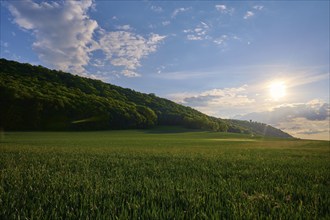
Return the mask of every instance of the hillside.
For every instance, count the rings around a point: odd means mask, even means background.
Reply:
[[[149,128],[158,125],[176,125],[188,128],[260,135],[289,138],[290,135],[270,126],[255,122],[248,122],[233,120],[225,120],[208,116],[192,108],[180,105],[166,99],[160,98],[152,94],[145,94],[113,85],[89,78],[85,78],[60,71],[51,70],[40,66],[36,66],[0,59],[0,128],[7,130],[93,130]]]

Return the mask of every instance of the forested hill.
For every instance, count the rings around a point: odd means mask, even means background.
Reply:
[[[4,59],[0,59],[0,128],[7,130],[91,130],[148,128],[158,125],[176,125],[190,128],[251,134],[290,138],[291,136],[278,129],[259,123],[254,123],[232,120],[224,120],[208,116],[194,109],[180,105],[168,100],[158,97],[153,94],[145,94],[88,78],[84,78],[60,71],[51,70],[40,66],[34,66]]]

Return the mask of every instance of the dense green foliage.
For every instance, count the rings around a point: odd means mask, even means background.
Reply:
[[[124,131],[41,133],[34,132],[2,134],[0,142],[0,219],[177,219],[330,219],[330,161],[329,142],[323,141],[286,140],[252,138],[248,135],[213,132],[184,132],[180,130],[154,130]]]
[[[141,128],[147,128],[157,125],[178,125],[190,128],[218,131],[223,131],[281,137],[292,137],[280,130],[260,123],[258,129],[250,130],[250,124],[238,123],[236,121],[224,120],[208,116],[189,107],[183,106],[151,94],[145,94],[126,89],[89,78],[85,78],[66,73],[28,64],[22,64],[17,62],[0,59],[0,128],[7,130],[95,130]]]

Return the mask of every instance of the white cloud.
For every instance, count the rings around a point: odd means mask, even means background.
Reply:
[[[140,75],[134,71],[140,64],[141,59],[156,51],[158,44],[166,37],[152,33],[146,38],[136,34],[132,33],[132,27],[128,24],[115,27],[121,31],[111,32],[107,32],[100,27],[97,22],[88,16],[88,12],[94,8],[92,0],[72,1],[35,2],[31,0],[23,0],[21,1],[12,1],[8,3],[8,7],[14,18],[14,22],[21,28],[32,32],[35,37],[35,41],[32,46],[34,50],[42,61],[54,68],[73,73],[86,75],[87,71],[84,67],[90,64],[96,67],[101,67],[105,66],[105,60],[97,59],[92,60],[92,52],[98,50],[103,51],[107,59],[113,66],[126,68],[120,73],[131,78]],[[99,41],[93,39],[96,30]],[[112,19],[117,19],[117,17],[112,17]],[[158,10],[161,8],[154,8]]]
[[[92,63],[90,64],[96,67],[101,67],[105,66],[105,62],[103,60],[99,59],[94,59]]]
[[[150,10],[151,9],[153,11],[158,13],[163,12],[163,8],[159,6],[153,6],[155,5],[151,6]]]
[[[93,39],[93,34],[98,25],[96,21],[89,18],[87,14],[88,10],[92,8],[92,0],[55,2],[46,2],[36,3],[30,0],[14,1],[9,2],[8,7],[14,18],[14,22],[24,29],[32,31],[35,37],[35,41],[33,44],[33,49],[38,55],[41,60],[57,69],[68,71],[79,74],[85,73],[84,65],[88,65],[90,58],[90,53],[94,50],[98,48],[98,44]]]
[[[203,40],[208,39],[211,37],[207,35],[208,29],[209,31],[209,26],[205,23],[204,22],[200,22],[195,28],[191,29],[186,29],[182,31],[188,35],[186,36],[188,40]]]
[[[132,70],[134,70],[141,65],[140,64],[141,59],[147,56],[151,53],[156,51],[158,44],[163,41],[166,36],[162,36],[157,34],[151,34],[148,39],[142,36],[131,32],[123,31],[117,31],[115,32],[104,32],[100,40],[100,46],[104,52],[107,58],[113,66],[124,67],[127,71],[121,72],[126,76],[136,76],[139,74],[133,74]]]
[[[227,43],[231,40],[239,40],[241,39],[237,36],[232,34],[224,34],[220,36],[213,36],[211,35],[212,31],[212,25],[211,27],[207,24],[204,22],[200,22],[200,24],[199,24],[193,28],[189,29],[184,29],[183,31],[186,35],[187,40],[196,41],[206,40],[207,41],[212,42],[217,45],[223,47],[227,46]]]
[[[130,25],[118,25],[120,26],[116,26],[116,29],[120,30],[124,30],[127,31],[132,30],[132,26],[131,28]]]
[[[152,33],[149,38],[148,43],[149,45],[154,47],[156,50],[156,47],[155,47],[157,43],[165,39],[167,37],[165,36],[164,36]]]
[[[234,10],[233,8],[229,8],[225,5],[221,4],[219,5],[215,5],[216,10],[222,13],[223,14],[228,14],[232,15],[234,11]]]
[[[215,5],[215,8],[219,11],[223,12],[223,11],[227,10],[227,9],[226,5]]]
[[[200,22],[204,29],[205,28],[209,28],[209,25],[204,22],[200,21],[202,22]]]
[[[260,5],[256,5],[252,7],[254,8],[252,9],[259,10],[261,10],[259,11],[263,10],[264,6]]]
[[[248,19],[254,16],[255,14],[251,11],[247,11],[243,18],[246,19]]]
[[[178,8],[174,10],[171,16],[173,18],[174,18],[180,13],[186,12],[187,11],[191,9],[191,7],[185,8],[181,7],[183,8]]]
[[[171,22],[169,21],[163,21],[162,24],[163,26],[167,26],[170,25]]]
[[[226,35],[222,35],[222,36],[213,40],[214,43],[218,45],[224,45],[228,39],[228,36]]]
[[[292,120],[288,121],[278,122],[280,123],[273,125],[284,131],[291,134],[292,136],[305,139],[313,139],[326,140],[330,140],[330,133],[329,124],[330,118],[329,116],[326,120],[318,121],[314,121],[308,120],[305,118],[293,118]]]
[[[127,77],[140,77],[141,75],[133,71],[129,70],[125,69],[127,70],[124,70],[120,73],[123,73],[121,74]]]
[[[198,93],[184,93],[172,94],[167,97],[181,104],[193,107],[202,112],[210,115],[223,117],[223,113],[229,109],[237,108],[236,109],[244,108],[255,103],[255,100],[248,97],[247,91],[248,85],[243,85],[243,86],[235,88],[214,89],[205,91]]]
[[[187,34],[187,39],[190,40],[202,40],[204,39],[200,36],[198,36],[190,34],[188,36]]]
[[[162,65],[157,68],[157,72],[158,74],[162,73],[162,71],[166,69],[166,66]]]
[[[315,99],[310,101],[306,103],[295,103],[283,105],[278,106],[269,111],[259,112],[255,112],[244,115],[236,118],[248,120],[253,120],[269,124],[279,128],[287,132],[296,137],[306,138],[310,138],[327,139],[325,138],[321,138],[325,133],[329,134],[330,130],[330,120],[330,107],[329,103],[325,103],[324,101]]]

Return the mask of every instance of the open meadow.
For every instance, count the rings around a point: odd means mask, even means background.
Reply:
[[[257,218],[290,219],[330,219],[330,149],[328,141],[317,141],[286,139],[271,139],[255,138],[245,135],[214,132],[157,129],[151,130],[80,132],[9,132],[2,135],[0,143],[0,219],[177,219],[253,219]]]

